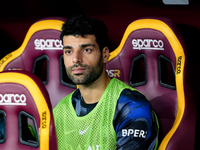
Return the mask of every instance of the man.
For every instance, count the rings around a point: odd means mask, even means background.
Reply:
[[[63,25],[61,34],[61,38],[63,42],[63,50],[64,62],[68,76],[79,88],[59,102],[57,106],[53,110],[58,141],[59,150],[112,150],[116,149],[123,150],[141,150],[154,149],[157,139],[157,131],[158,131],[154,113],[152,112],[150,104],[144,95],[115,78],[111,79],[106,72],[106,63],[109,57],[109,49],[107,46],[107,28],[103,22],[83,16],[76,16],[66,21]]]

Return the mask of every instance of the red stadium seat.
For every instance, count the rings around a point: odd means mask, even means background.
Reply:
[[[135,21],[130,24],[125,32],[121,42],[117,49],[110,53],[110,58],[107,64],[107,72],[111,77],[115,77],[121,80],[145,94],[151,103],[153,108],[157,114],[160,126],[159,139],[160,141],[159,150],[174,150],[179,149],[183,150],[194,149],[195,143],[196,121],[196,114],[195,99],[189,83],[190,79],[189,77],[187,53],[182,39],[174,24],[169,20],[165,18],[148,18],[146,19],[140,19]],[[59,37],[63,20],[54,19],[40,20],[31,26],[27,34],[21,47],[15,51],[5,56],[0,62],[0,71],[9,70],[24,70],[32,72],[36,75],[43,81],[50,96],[53,109],[61,99],[77,88],[70,80],[65,73],[65,69],[62,58],[62,45]],[[0,116],[4,116],[4,112],[0,112]]]
[[[57,150],[57,142],[52,109],[48,93],[45,87],[39,78],[33,74],[29,72],[21,71],[7,71],[0,73],[0,133],[0,149],[5,150]]]
[[[63,23],[64,18],[59,18],[53,19],[47,18],[49,19],[44,19],[39,21],[35,23],[30,27],[24,40],[21,47],[7,55],[0,61],[0,71],[7,70],[23,70],[27,71],[32,72],[36,75],[42,80],[46,87],[49,93],[53,109],[60,100],[73,91],[76,87],[71,81],[66,74],[62,56],[63,52],[62,47],[62,43],[60,39],[60,35],[61,29]]]
[[[185,45],[182,39],[174,24],[169,20],[165,18],[142,18],[144,19],[139,19],[131,23],[127,28],[120,44],[117,49],[110,53],[110,58],[107,64],[107,72],[111,77],[115,77],[121,80],[145,94],[151,103],[154,110],[158,117],[160,126],[159,137],[160,143],[159,150],[175,150],[179,149],[184,150],[193,150],[195,146],[196,120],[196,111],[194,94],[191,89],[189,82],[190,81],[188,67],[188,62]]]

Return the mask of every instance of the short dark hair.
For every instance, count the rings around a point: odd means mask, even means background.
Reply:
[[[60,37],[62,41],[63,40],[63,36],[68,35],[72,35],[74,36],[79,35],[83,37],[85,36],[83,35],[93,35],[96,37],[96,41],[98,44],[101,51],[104,47],[108,46],[107,39],[108,41],[107,35],[108,29],[105,24],[101,21],[97,19],[90,18],[84,15],[76,15],[69,19],[68,18],[64,24],[63,24],[61,33]]]

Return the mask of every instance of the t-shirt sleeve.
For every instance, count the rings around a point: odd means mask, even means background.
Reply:
[[[149,102],[144,95],[136,91],[132,91],[127,89],[125,89],[121,94],[117,104],[116,111],[114,119],[114,125],[117,137],[117,149],[120,150],[149,150],[154,149],[157,140],[157,136],[158,128],[154,114],[151,108],[151,106]]]

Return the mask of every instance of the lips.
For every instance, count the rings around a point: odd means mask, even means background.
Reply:
[[[72,71],[74,74],[81,74],[85,72],[85,68],[81,67],[75,67],[77,68],[73,68]]]

